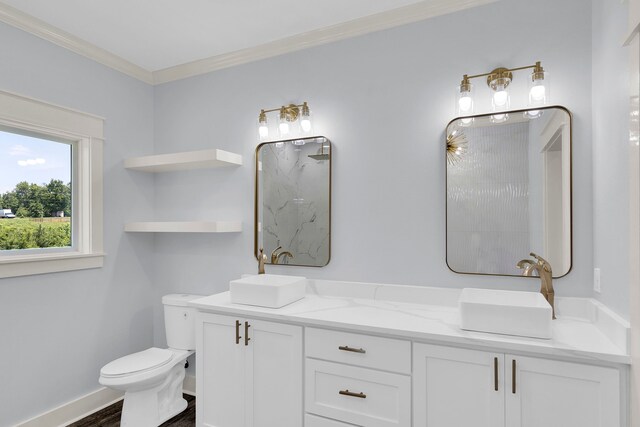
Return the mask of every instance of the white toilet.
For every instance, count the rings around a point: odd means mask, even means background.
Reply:
[[[165,326],[168,349],[152,348],[122,357],[107,364],[101,369],[99,381],[102,385],[125,392],[121,421],[121,427],[156,427],[186,409],[187,403],[182,396],[182,388],[185,375],[185,360],[195,351],[195,309],[187,306],[187,302],[203,296],[183,294],[171,294],[163,297]]]

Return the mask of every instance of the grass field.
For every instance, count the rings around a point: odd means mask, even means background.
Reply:
[[[0,250],[39,248],[58,247],[71,246],[71,229],[70,218],[15,218],[13,219],[0,219]]]

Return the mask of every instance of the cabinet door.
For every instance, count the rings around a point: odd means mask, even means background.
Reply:
[[[413,395],[414,427],[449,427],[453,426],[504,427],[504,389],[503,368],[504,355],[500,354],[478,351],[422,344],[414,344]]]
[[[196,393],[198,397],[198,402],[196,406],[197,426],[202,427],[239,427],[245,424],[244,368],[244,361],[245,355],[243,338],[236,344],[236,321],[242,320],[234,317],[203,313],[199,313],[196,322],[196,369],[198,377],[196,384]],[[243,332],[241,327],[239,331],[241,336]]]
[[[246,392],[245,396],[247,408],[245,427],[299,427],[303,425],[302,392],[302,374],[303,366],[302,327],[248,319],[248,335],[250,339],[244,347],[246,354],[245,388]]]
[[[617,369],[510,355],[505,355],[508,390],[506,390],[507,427],[621,427],[620,389],[620,374]]]

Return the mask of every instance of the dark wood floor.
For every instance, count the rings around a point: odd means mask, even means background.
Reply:
[[[72,424],[68,427],[119,427],[122,405],[122,401],[120,401]],[[195,397],[185,394],[184,397],[188,402],[188,406],[186,410],[166,422],[161,425],[161,427],[190,427],[195,426],[196,414],[195,407],[196,401]]]

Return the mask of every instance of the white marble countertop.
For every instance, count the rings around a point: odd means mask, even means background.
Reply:
[[[307,293],[305,298],[279,309],[275,309],[231,303],[229,291],[190,301],[189,305],[204,311],[300,324],[306,326],[345,329],[359,332],[404,338],[437,344],[447,344],[505,352],[516,352],[543,355],[587,361],[629,364],[630,360],[627,350],[628,324],[597,301],[587,298],[556,298],[557,320],[553,320],[553,338],[548,340],[466,331],[460,329],[457,302],[461,289],[453,289],[361,283],[308,280]]]

